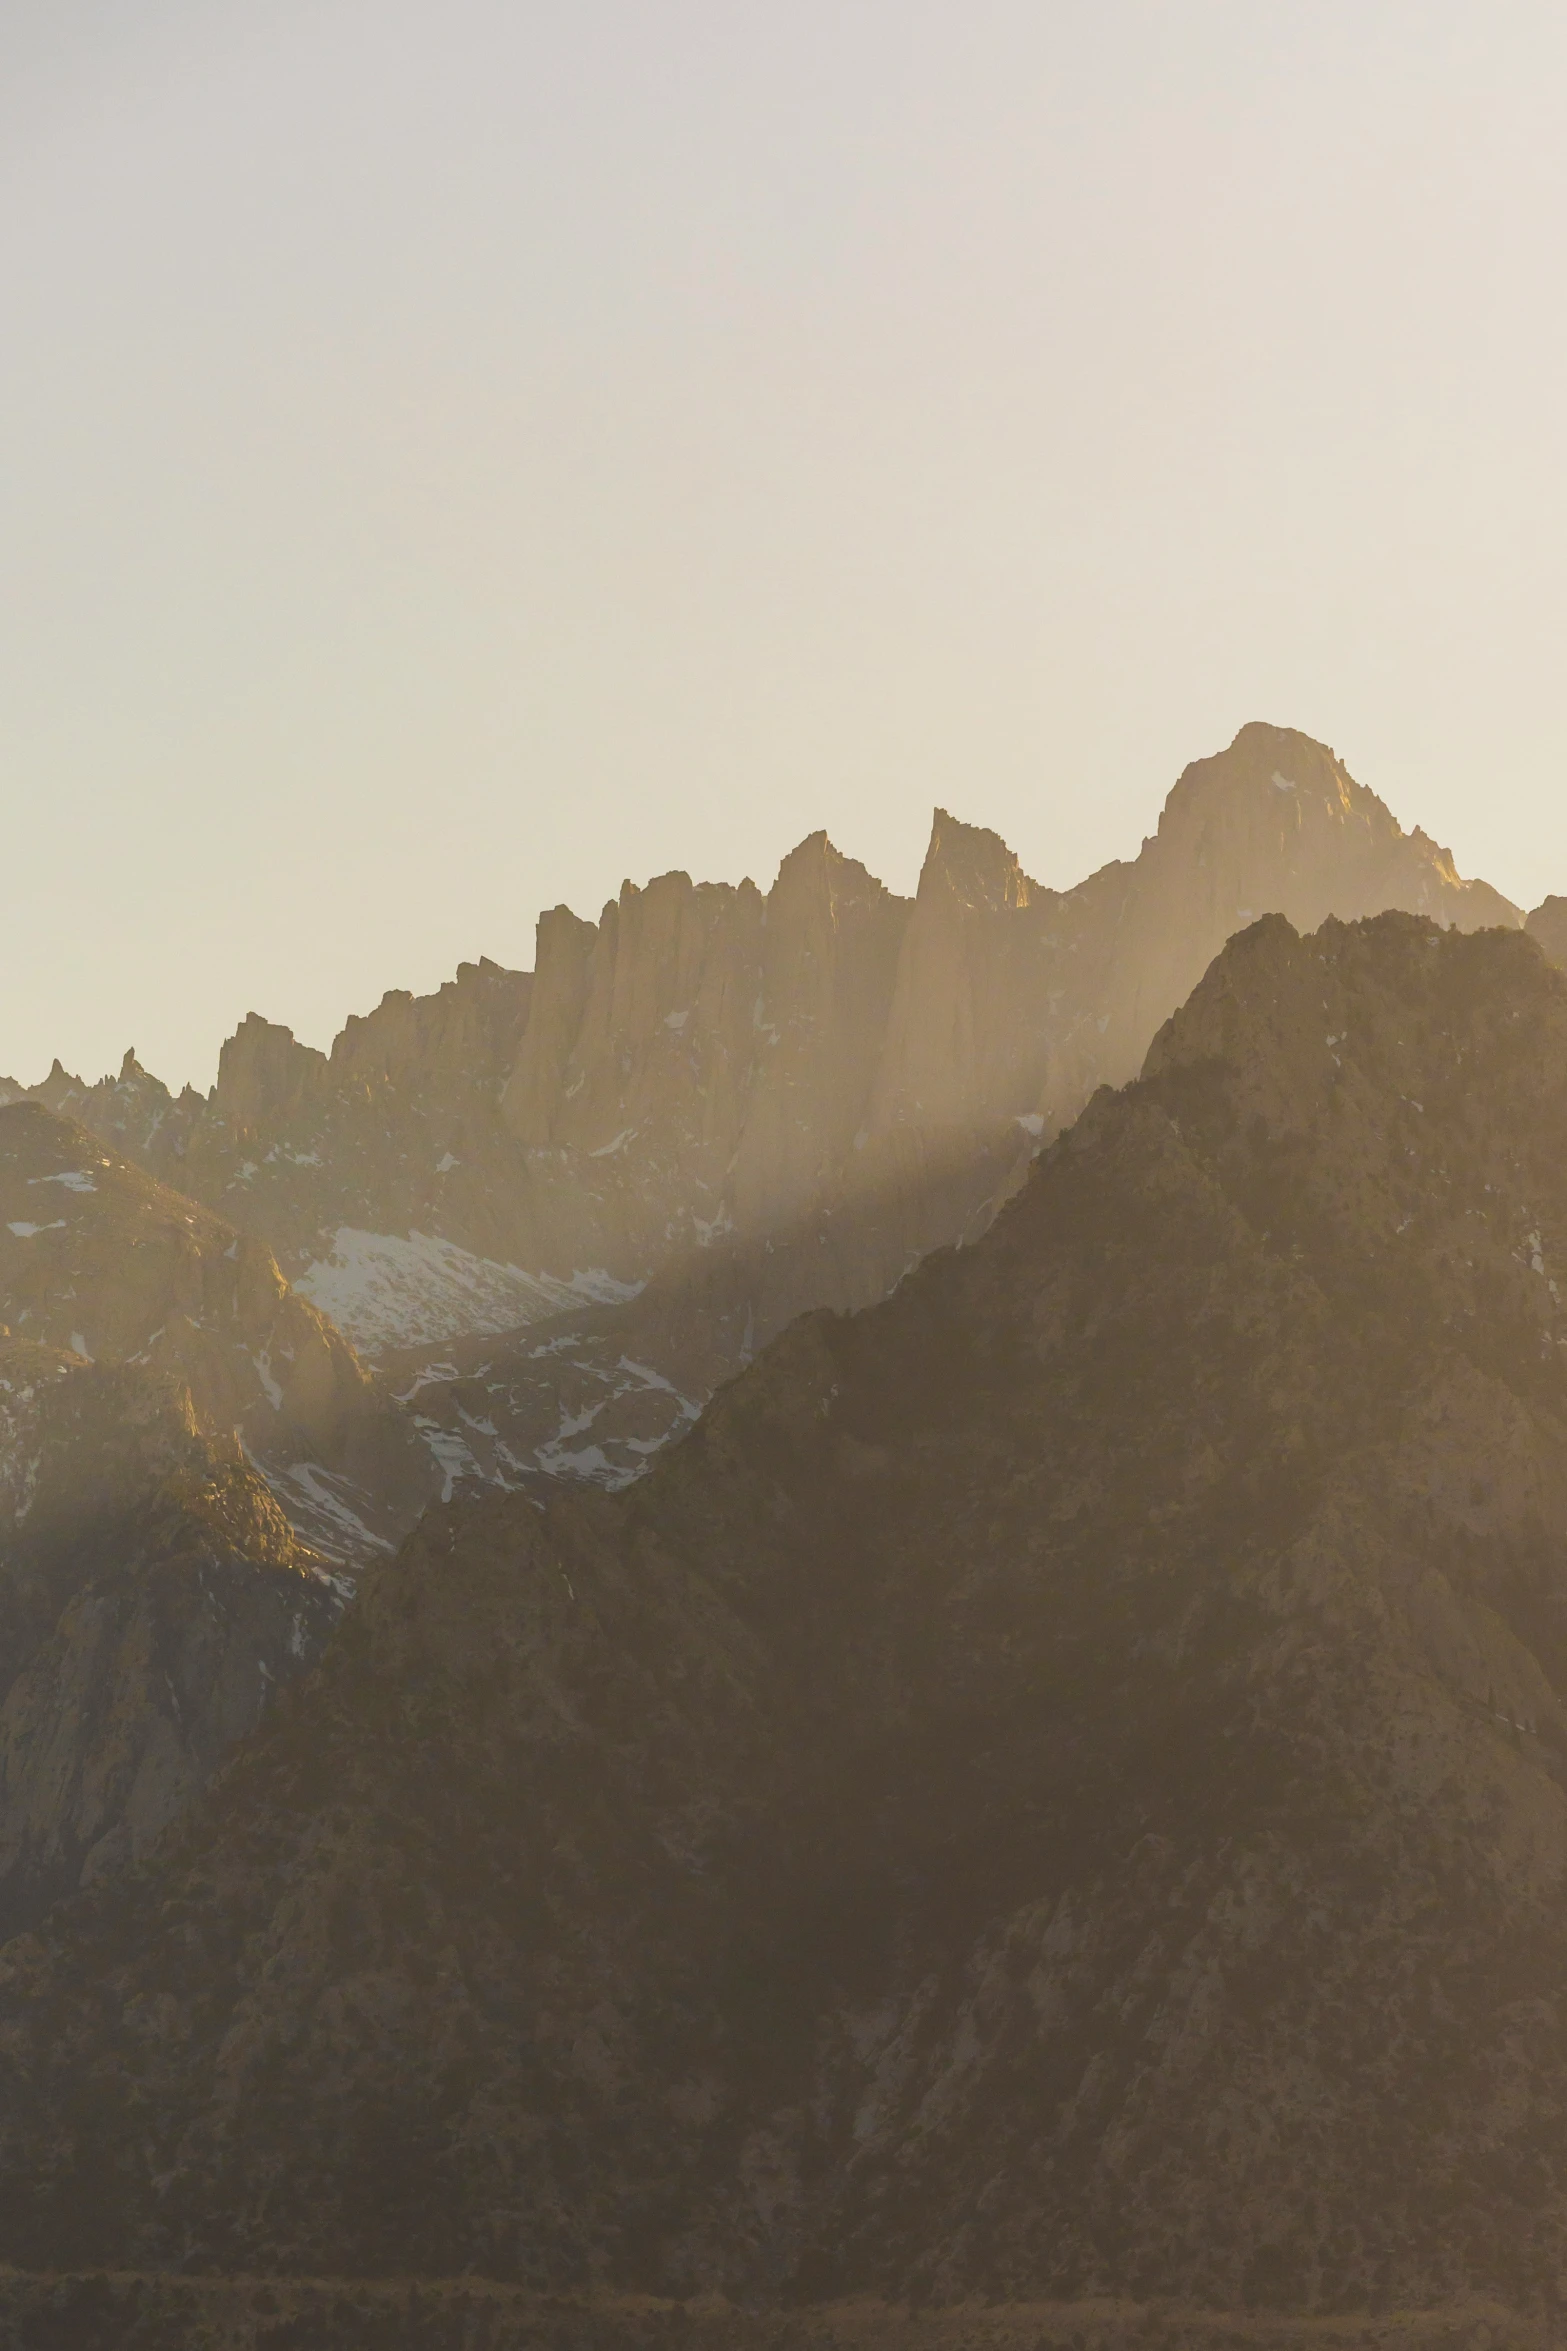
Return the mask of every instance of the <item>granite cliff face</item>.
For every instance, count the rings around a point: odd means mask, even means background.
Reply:
[[[611,1483],[634,1473],[757,1348],[802,1310],[870,1303],[931,1249],[981,1232],[1046,1138],[1077,1114],[1097,1084],[1132,1077],[1153,1035],[1236,928],[1273,909],[1302,926],[1399,907],[1465,930],[1521,919],[1493,890],[1458,878],[1445,851],[1400,825],[1325,747],[1291,731],[1253,724],[1224,753],[1186,770],[1142,852],[1063,893],[1032,882],[999,838],[938,811],[916,898],[899,900],[818,834],[786,858],[771,890],[692,883],[683,873],[625,888],[594,925],[559,907],[541,918],[534,975],[469,964],[433,998],[391,996],[320,1055],[253,1014],[228,1043],[213,1096],[172,1098],[129,1057],[119,1078],[88,1089],[56,1069],[38,1094],[271,1248],[289,1279],[413,1397],[446,1485],[567,1474]]]
[[[929,1250],[982,1232],[1047,1135],[1074,1116],[1096,1084],[1132,1075],[1155,1030],[1238,926],[1275,907],[1302,927],[1397,906],[1466,930],[1520,919],[1495,891],[1459,880],[1446,853],[1399,826],[1320,744],[1260,725],[1182,776],[1144,853],[1063,894],[1033,883],[1000,838],[938,812],[915,901],[893,901],[819,838],[794,854],[760,911],[753,892],[694,891],[681,875],[624,895],[597,931],[561,910],[541,924],[537,1012],[503,1107],[529,1146],[530,1164],[581,1203],[579,1251],[651,1276],[639,1297],[610,1311],[584,1298],[516,1341],[419,1349],[399,1358],[459,1480],[537,1469],[613,1483],[632,1475],[766,1339],[813,1306],[857,1307],[883,1295]],[[612,1237],[642,1216],[641,1255],[617,1261]],[[751,1028],[712,1009],[752,997]],[[502,1458],[473,1435],[475,1420],[496,1423]]]
[[[934,1255],[880,1307],[800,1321],[718,1397],[685,1443],[624,1495],[495,1496],[433,1512],[142,1882],[93,1888],[0,1958],[0,2253],[20,2262],[457,2273],[798,2299],[850,2293],[992,2299],[1118,2291],[1224,2307],[1375,2308],[1486,2293],[1515,2310],[1551,2306],[1567,2263],[1562,1982],[1567,1940],[1567,984],[1530,941],[1394,915],[1302,936],[1270,917],[1232,941],[1122,1093],[1100,1092],[974,1247]]]
[[[859,1224],[853,1262],[815,1276],[816,1302],[857,1305],[881,1294],[916,1257],[991,1213],[1043,1136],[1074,1117],[1097,1084],[1130,1078],[1154,1034],[1236,929],[1274,909],[1303,926],[1400,907],[1464,929],[1519,924],[1519,912],[1483,884],[1460,882],[1445,851],[1401,827],[1325,748],[1287,730],[1250,726],[1223,755],[1186,770],[1143,854],[1063,894],[1032,882],[999,837],[938,812],[916,900],[896,901],[819,835],[786,860],[771,894],[695,888],[680,874],[623,895],[596,930],[559,910],[541,925],[534,1012],[501,1109],[535,1161],[551,1150],[567,1165],[587,1221],[577,1250],[638,1279],[722,1238],[737,1250],[806,1230],[814,1246],[833,1220]],[[644,1218],[629,1257],[615,1252]]]

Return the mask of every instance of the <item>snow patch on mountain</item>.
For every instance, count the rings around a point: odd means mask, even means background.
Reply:
[[[635,1296],[641,1285],[621,1283],[602,1270],[578,1271],[567,1281],[477,1256],[442,1238],[416,1232],[403,1237],[339,1227],[328,1255],[312,1263],[293,1285],[364,1352],[441,1342],[459,1335],[500,1332],[585,1303],[618,1303]]]
[[[298,1462],[281,1469],[257,1463],[258,1467],[292,1523],[321,1555],[341,1566],[355,1569],[377,1554],[391,1554],[396,1546],[367,1523],[364,1512],[374,1513],[373,1499],[353,1482],[314,1463]],[[351,1597],[352,1585],[340,1590],[340,1597]]]

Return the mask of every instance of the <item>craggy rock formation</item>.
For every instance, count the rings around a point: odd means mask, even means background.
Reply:
[[[339,1333],[285,1283],[270,1252],[192,1201],[164,1189],[82,1126],[29,1101],[0,1109],[0,1320],[19,1338],[105,1364],[129,1364],[176,1382],[189,1394],[196,1426],[209,1436],[239,1439],[265,1469],[302,1531],[344,1559],[390,1549],[389,1534],[404,1530],[428,1491],[428,1464],[395,1412]]]
[[[341,1227],[356,1235],[460,1234],[466,1250],[482,1258],[509,1243],[515,1224],[509,1194],[526,1186],[526,1166],[499,1123],[495,1100],[520,1048],[532,979],[482,960],[427,999],[392,990],[373,1014],[350,1018],[328,1057],[296,1042],[290,1031],[251,1013],[225,1047],[211,1098],[187,1088],[177,1100],[128,1053],[118,1078],[87,1087],[56,1065],[33,1097],[81,1121],[171,1186],[208,1203],[247,1231],[262,1235],[292,1275],[321,1257]],[[538,1302],[524,1285],[523,1307]]]
[[[1098,973],[1079,994],[1077,1079],[1057,1103],[1062,1114],[1073,1115],[1092,1082],[1120,1083],[1135,1073],[1157,1028],[1190,993],[1227,938],[1266,912],[1280,912],[1300,930],[1314,930],[1331,915],[1347,921],[1394,909],[1420,914],[1462,931],[1520,925],[1520,912],[1487,884],[1460,880],[1450,856],[1419,829],[1406,835],[1378,797],[1353,779],[1331,750],[1294,731],[1252,723],[1225,752],[1187,767],[1166,803],[1156,834],[1131,864],[1107,867],[1069,896],[1081,925],[1079,952]]]
[[[651,1279],[633,1301],[539,1296],[523,1335],[494,1337],[506,1314],[466,1314],[467,1340],[437,1319],[430,1344],[398,1349],[395,1303],[374,1333],[453,1485],[568,1475],[612,1485],[637,1474],[733,1371],[801,1311],[870,1303],[932,1248],[977,1236],[1020,1179],[1041,1138],[1074,1114],[1098,1081],[1131,1075],[1158,1024],[1239,924],[1278,906],[1301,926],[1401,905],[1463,928],[1517,923],[1517,912],[1484,885],[1459,882],[1445,853],[1401,828],[1322,746],[1278,729],[1247,727],[1227,753],[1186,771],[1143,855],[1064,894],[1039,888],[998,838],[938,811],[916,901],[896,901],[818,835],[786,860],[772,894],[694,887],[680,874],[623,894],[596,930],[560,908],[542,921],[534,1009],[501,1110],[527,1149],[528,1185],[512,1193],[528,1231],[513,1242],[527,1263],[599,1264]],[[320,1301],[356,1331],[375,1307],[345,1270],[314,1278]]]
[[[766,1350],[647,1479],[620,1495],[494,1496],[433,1512],[143,1879],[91,1889],[0,1956],[0,2255],[31,2265],[451,2274],[781,2300],[1169,2298],[1186,2307],[1318,2310],[1493,2302],[1548,2324],[1566,2264],[1567,1950],[1567,985],[1530,940],[1395,915],[1301,937],[1275,916],[1231,942],[1123,1093],[1100,1092],[974,1247],[937,1254],[871,1311],[805,1318]]]
[[[0,1109],[0,1931],[36,1915],[50,1900],[139,1857],[261,1716],[269,1691],[311,1660],[367,1560],[388,1556],[436,1485],[427,1449],[337,1332],[288,1288],[266,1248],[154,1182],[83,1127],[27,1101]]]
[[[0,1933],[12,1933],[61,1896],[139,1857],[206,1781],[227,1749],[259,1723],[271,1689],[314,1658],[350,1587],[325,1559],[302,1545],[236,1443],[203,1434],[187,1388],[140,1366],[102,1366],[36,1342],[0,1338]]]
[[[819,833],[786,857],[772,888],[697,884],[678,872],[623,891],[594,925],[559,907],[540,919],[535,976],[469,965],[433,999],[392,996],[321,1055],[252,1014],[226,1048],[213,1096],[173,1099],[129,1057],[119,1079],[88,1089],[56,1068],[38,1094],[266,1242],[291,1278],[373,1356],[600,1306],[655,1276],[703,1292],[708,1254],[728,1260],[716,1288],[747,1297],[737,1322],[757,1343],[803,1307],[860,1305],[880,1296],[927,1250],[982,1228],[1044,1138],[1075,1116],[1097,1084],[1132,1077],[1153,1035],[1236,928],[1273,909],[1304,927],[1399,907],[1466,930],[1521,919],[1493,890],[1457,878],[1447,853],[1401,827],[1325,748],[1294,732],[1253,724],[1222,754],[1185,771],[1142,853],[1063,893],[1032,883],[998,837],[938,812],[916,900],[897,899]],[[682,1387],[690,1369],[672,1360],[655,1367]]]
[[[1023,1153],[1033,1137],[1075,1115],[1095,1083],[1131,1077],[1155,1032],[1234,931],[1274,907],[1304,927],[1399,906],[1466,928],[1519,923],[1517,911],[1484,885],[1463,883],[1423,833],[1405,836],[1381,803],[1308,737],[1254,725],[1224,755],[1186,770],[1142,856],[1063,894],[1033,884],[1000,839],[938,811],[916,901],[897,902],[819,835],[786,860],[773,891],[696,889],[680,874],[623,894],[596,931],[560,910],[543,922],[533,1015],[502,1111],[529,1149],[615,1158],[626,1209],[651,1221],[626,1270],[650,1271],[661,1239],[662,1179],[679,1175],[669,1206],[703,1193],[702,1229],[755,1238],[988,1145]]]

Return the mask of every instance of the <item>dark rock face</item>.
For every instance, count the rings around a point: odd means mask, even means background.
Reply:
[[[1153,1045],[1140,1083],[1096,1098],[976,1246],[935,1257],[868,1313],[806,1318],[771,1346],[647,1480],[620,1496],[496,1497],[433,1513],[142,1880],[94,1889],[0,1956],[0,2255],[25,2263],[485,2273],[755,2297],[1168,2295],[1217,2307],[1417,2305],[1473,2291],[1521,2308],[1554,2296],[1563,2266],[1567,1812],[1567,986],[1529,940],[1391,916],[1302,938],[1273,918],[1236,938]]]
[[[0,1932],[33,1918],[53,1899],[139,1858],[262,1713],[271,1690],[312,1660],[364,1564],[389,1555],[433,1489],[428,1451],[337,1332],[288,1288],[269,1252],[193,1202],[169,1192],[79,1124],[27,1102],[0,1108]]]
[[[187,1388],[138,1366],[104,1367],[32,1342],[0,1342],[0,1934],[16,1931],[62,1896],[140,1858],[210,1776],[225,1751],[260,1722],[272,1689],[314,1659],[350,1587],[299,1540],[237,1445],[202,1434]]]

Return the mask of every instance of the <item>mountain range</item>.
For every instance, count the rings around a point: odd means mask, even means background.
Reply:
[[[532,2295],[714,2297],[755,2314],[840,2303],[1332,2313],[1495,2307],[1549,2328],[1563,2279],[1561,1900],[1567,1849],[1566,989],[1562,900],[1524,920],[1301,735],[1255,725],[1181,777],[1140,856],[1063,893],[1035,886],[996,837],[938,814],[916,899],[899,901],[818,835],[789,856],[769,894],[665,876],[585,922],[546,914],[532,976],[471,964],[433,998],[390,997],[319,1055],[253,1015],[228,1043],[213,1094],[172,1096],[134,1061],[96,1087],[54,1072],[0,1110],[0,1922],[0,2255],[22,2270],[498,2279]]]
[[[1140,853],[1063,892],[1033,883],[997,836],[937,812],[916,898],[899,900],[818,834],[785,858],[773,887],[694,884],[682,873],[624,889],[593,926],[560,907],[540,918],[534,974],[471,963],[430,999],[393,992],[322,1054],[252,1013],[224,1047],[213,1093],[172,1095],[128,1054],[119,1076],[89,1086],[56,1067],[24,1097],[86,1126],[108,1146],[267,1245],[290,1281],[367,1357],[416,1382],[443,1483],[549,1474],[620,1483],[774,1332],[807,1308],[870,1303],[930,1249],[981,1230],[1042,1142],[1077,1115],[1097,1085],[1134,1077],[1152,1037],[1234,930],[1270,910],[1306,929],[1396,907],[1465,929],[1522,923],[1521,913],[1485,884],[1460,880],[1447,853],[1400,824],[1328,749],[1299,734],[1254,723],[1224,753],[1186,769]],[[479,1360],[460,1343],[542,1324],[548,1358],[503,1351],[490,1408],[445,1396],[447,1366],[469,1381]]]

